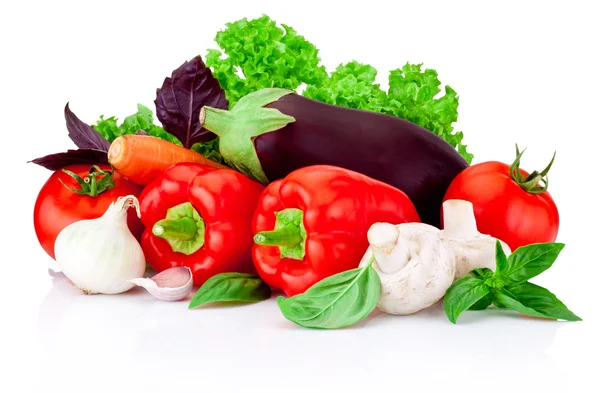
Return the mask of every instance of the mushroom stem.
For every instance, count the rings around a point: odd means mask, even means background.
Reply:
[[[452,238],[470,238],[478,236],[479,234],[477,227],[472,203],[464,200],[448,200],[443,203],[443,212],[444,232],[447,237]]]
[[[398,244],[399,232],[399,228],[395,225],[387,223],[375,223],[370,228],[367,235],[374,257],[381,271],[388,273],[393,273],[403,268],[408,262],[408,250],[404,244]]]

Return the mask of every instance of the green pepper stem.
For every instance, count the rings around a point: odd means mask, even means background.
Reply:
[[[188,255],[195,253],[203,247],[205,239],[206,225],[204,221],[198,212],[189,201],[175,206],[168,209],[165,218],[155,223],[152,228],[152,233],[156,236],[165,240],[171,247],[172,251]]]
[[[167,238],[181,240],[188,240],[192,239],[196,236],[198,231],[197,223],[192,217],[184,217],[177,219],[164,219],[157,222],[153,225],[152,231],[155,236],[167,239]]]
[[[281,228],[271,231],[265,231],[257,233],[254,237],[254,242],[259,245],[287,247],[294,247],[303,241],[300,227],[294,224],[289,224]]]

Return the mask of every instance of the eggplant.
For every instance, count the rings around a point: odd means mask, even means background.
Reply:
[[[358,172],[391,185],[405,192],[413,202],[423,222],[440,228],[440,216],[443,197],[451,182],[468,164],[456,150],[439,136],[409,121],[389,115],[356,109],[346,108],[324,103],[301,96],[290,90],[273,88],[260,90],[241,98],[230,111],[204,106],[200,112],[200,122],[205,128],[218,136],[221,155],[229,165],[264,184],[283,178],[296,169],[308,166],[322,164],[337,166]]]

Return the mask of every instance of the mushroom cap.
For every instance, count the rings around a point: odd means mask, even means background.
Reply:
[[[377,306],[382,311],[390,314],[403,315],[411,314],[428,307],[440,300],[453,282],[455,274],[455,259],[451,246],[445,242],[441,232],[435,228],[425,224],[418,223],[398,224],[399,235],[394,248],[386,257],[391,259],[381,261],[375,260],[372,265],[379,275],[381,282],[381,293]],[[398,264],[401,268],[396,271],[382,268],[381,264],[391,263],[394,258],[405,258],[405,263]],[[360,266],[364,266],[370,259],[373,254],[373,250],[370,246],[361,261]]]

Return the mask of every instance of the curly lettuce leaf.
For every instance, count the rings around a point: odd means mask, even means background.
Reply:
[[[456,92],[450,86],[445,86],[445,94],[438,98],[434,98],[441,92],[441,83],[435,70],[429,69],[421,70],[422,64],[413,65],[408,63],[401,68],[390,72],[389,80],[388,103],[383,112],[406,119],[421,126],[433,132],[444,139],[462,155],[470,164],[474,156],[466,151],[466,146],[461,143],[464,136],[462,132],[454,132],[453,123],[457,121],[459,100]]]
[[[340,106],[381,112],[381,110],[387,101],[385,92],[380,89],[380,85],[374,83],[377,75],[377,71],[374,67],[353,61],[344,65],[339,65],[330,77],[325,78],[316,85],[309,85],[302,95],[323,102]]]
[[[301,36],[290,26],[284,25],[280,28],[268,16],[264,15],[260,18],[250,21],[245,18],[228,24],[225,30],[218,32],[215,39],[221,50],[209,50],[206,59],[207,66],[212,68],[213,74],[225,91],[231,107],[242,97],[251,92],[264,88],[274,87],[295,90],[303,83],[310,84],[317,83],[328,75],[323,66],[319,65],[320,61],[316,47]],[[243,75],[238,75],[238,69]]]
[[[275,87],[297,90],[303,82],[307,85],[302,95],[329,104],[389,114],[406,119],[440,136],[452,146],[470,163],[473,157],[462,143],[463,133],[454,131],[453,123],[458,119],[458,96],[451,87],[445,86],[445,95],[439,96],[441,83],[435,70],[421,69],[422,65],[407,64],[401,68],[391,71],[389,77],[389,90],[385,93],[375,81],[377,71],[374,67],[354,61],[340,65],[330,75],[320,63],[317,48],[289,26],[278,27],[267,15],[254,20],[243,19],[227,24],[227,28],[217,34],[216,41],[222,50],[210,50],[205,60],[224,90],[231,107],[243,96],[262,88]]]
[[[223,165],[227,165],[224,161],[220,153],[219,146],[219,139],[218,137],[210,141],[195,143],[191,148],[191,150],[195,151],[200,154],[211,160]]]
[[[143,105],[138,104],[136,113],[125,118],[121,124],[117,124],[118,120],[115,116],[106,118],[102,115],[98,121],[93,127],[99,133],[110,142],[122,135],[135,134],[140,130],[144,131],[149,135],[164,139],[181,146],[180,141],[172,135],[168,133],[161,127],[154,124],[153,112],[148,108]]]
[[[453,147],[470,163],[473,157],[462,143],[463,132],[454,132],[453,123],[457,121],[458,115],[458,98],[456,92],[448,86],[445,87],[445,94],[439,98],[435,98],[441,91],[437,71],[429,69],[421,70],[422,65],[412,65],[407,63],[403,68],[391,71],[389,78],[389,89],[387,93],[380,89],[380,85],[375,83],[377,72],[375,68],[367,64],[362,64],[355,61],[340,66],[328,77],[323,80],[317,85],[308,86],[304,92],[304,96],[323,102],[335,105],[366,110],[393,115],[410,121],[433,132],[444,139]]]

